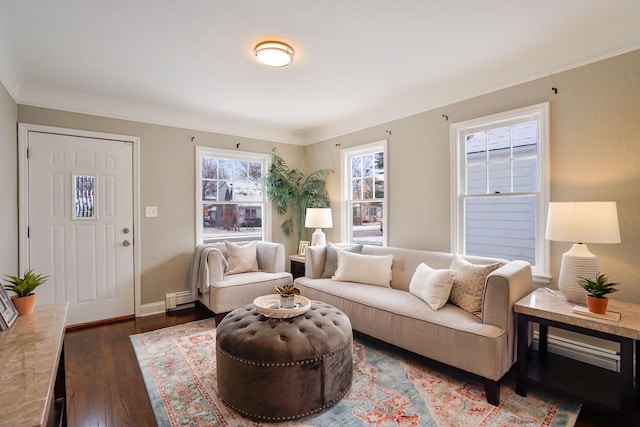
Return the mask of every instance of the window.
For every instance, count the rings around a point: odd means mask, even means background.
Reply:
[[[226,240],[233,241],[270,240],[270,224],[266,199],[262,189],[262,178],[268,167],[269,155],[196,147],[196,205],[197,243],[209,243]]]
[[[342,240],[354,243],[359,243],[380,246],[386,246],[387,229],[384,225],[387,209],[385,186],[385,160],[387,142],[383,141],[341,151],[342,160],[343,200],[345,200],[342,213],[346,225],[343,229]]]
[[[471,255],[495,257],[511,260],[519,259],[528,261],[532,265],[538,282],[545,276],[548,281],[548,243],[544,238],[545,212],[548,201],[548,132],[549,110],[548,103],[538,105],[451,125],[452,163],[452,210],[455,221],[452,227],[452,247],[455,252]]]

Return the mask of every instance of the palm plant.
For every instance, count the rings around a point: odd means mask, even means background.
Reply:
[[[619,290],[614,288],[618,284],[608,282],[608,279],[605,274],[597,274],[595,279],[586,278],[580,277],[579,285],[585,289],[589,295],[595,298],[605,298],[606,295],[617,291]]]
[[[326,177],[334,171],[330,169],[322,169],[313,172],[305,178],[304,174],[299,169],[290,169],[282,158],[277,155],[273,155],[272,163],[267,174],[263,179],[266,189],[267,197],[272,201],[276,202],[277,210],[280,215],[288,213],[290,209],[295,210],[281,225],[283,231],[286,236],[292,235],[296,224],[298,241],[303,240],[305,218],[307,208],[324,208],[329,206],[329,201],[326,189]]]

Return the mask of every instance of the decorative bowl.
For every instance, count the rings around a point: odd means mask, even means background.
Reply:
[[[257,297],[253,302],[257,312],[267,317],[283,319],[298,316],[305,313],[310,307],[311,301],[307,298],[300,295],[295,295],[293,308],[281,308],[280,303],[280,295],[274,294]]]

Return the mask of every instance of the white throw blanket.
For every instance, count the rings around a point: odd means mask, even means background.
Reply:
[[[209,271],[207,262],[209,254],[214,251],[219,252],[225,268],[226,268],[228,264],[226,259],[220,250],[212,245],[201,244],[196,246],[191,264],[189,279],[189,283],[194,301],[198,299],[198,290],[205,293],[210,285],[209,276]]]

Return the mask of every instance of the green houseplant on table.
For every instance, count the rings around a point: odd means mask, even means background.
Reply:
[[[619,290],[614,288],[618,283],[610,283],[605,274],[597,274],[595,279],[585,278],[580,278],[579,284],[588,294],[586,298],[589,311],[599,314],[605,314],[608,301],[607,295]]]
[[[45,276],[35,273],[33,268],[26,271],[22,277],[4,275],[10,280],[6,280],[11,284],[5,284],[4,288],[15,293],[17,295],[11,297],[13,303],[20,315],[24,314],[28,314],[32,312],[34,307],[36,294],[33,291],[39,286],[45,283],[49,276]]]

